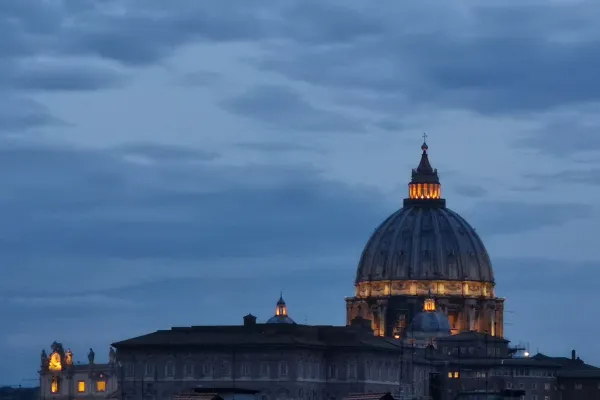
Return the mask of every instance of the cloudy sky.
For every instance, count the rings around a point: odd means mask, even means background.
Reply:
[[[600,12],[600,2],[559,0],[496,1],[298,0],[2,0],[0,4],[0,259],[3,273],[0,282],[0,350],[9,361],[0,365],[0,384],[31,384],[36,375],[40,351],[56,339],[74,351],[76,359],[85,360],[88,347],[93,347],[99,359],[106,361],[109,343],[149,331],[182,325],[238,323],[250,311],[263,320],[271,316],[281,289],[293,315],[299,322],[341,324],[345,321],[345,296],[352,295],[355,269],[363,245],[381,220],[401,206],[411,169],[418,163],[422,132],[428,132],[432,164],[439,169],[449,207],[466,217],[483,237],[495,266],[499,295],[507,298],[507,338],[530,343],[531,349],[564,356],[575,347],[586,361],[600,363],[596,333],[600,328],[595,307],[600,253],[596,235],[600,219],[596,199],[599,194],[600,29],[594,19]]]

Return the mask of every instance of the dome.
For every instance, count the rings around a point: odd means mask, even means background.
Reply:
[[[287,306],[281,294],[279,299],[276,305],[276,311],[274,316],[267,320],[266,324],[296,324],[294,320],[288,316]]]
[[[356,282],[384,280],[448,280],[494,282],[494,277],[490,259],[483,243],[473,228],[458,214],[445,207],[425,207],[416,205],[402,208],[391,215],[378,227],[365,246],[358,266]]]
[[[409,185],[409,198],[404,200],[404,207],[395,212],[379,225],[365,246],[357,269],[356,282],[404,280],[429,280],[474,281],[494,283],[494,277],[490,259],[483,243],[475,231],[463,217],[447,208],[445,200],[441,198],[441,187],[436,169],[431,168],[427,154],[428,146],[424,142],[421,161],[418,168],[412,170],[412,179]]]
[[[447,317],[442,313],[437,311],[435,312],[428,312],[424,311],[416,314],[406,331],[409,336],[420,333],[432,334],[437,336],[442,335],[451,335],[451,330],[450,325]]]

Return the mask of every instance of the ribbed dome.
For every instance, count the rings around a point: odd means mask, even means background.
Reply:
[[[442,312],[421,312],[414,317],[406,331],[410,336],[422,333],[444,335],[451,335],[451,330],[450,325],[447,317]]]
[[[409,204],[391,215],[378,227],[367,243],[361,257],[357,271],[356,282],[388,280],[449,280],[495,282],[490,259],[481,240],[474,230],[461,216],[447,208],[438,206],[432,207],[420,204],[413,205]]]

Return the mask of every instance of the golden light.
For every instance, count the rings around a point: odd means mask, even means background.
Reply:
[[[424,307],[424,311],[432,312],[436,310],[435,300],[431,298],[429,298],[425,300]]]
[[[48,366],[49,370],[54,371],[60,371],[62,370],[62,366],[60,354],[56,352],[55,352],[51,354]]]
[[[81,393],[85,392],[86,388],[85,381],[79,381],[78,384],[77,389],[79,393]]]
[[[409,186],[409,199],[441,199],[441,184],[437,183],[410,183]]]
[[[59,381],[57,376],[55,376],[52,378],[51,387],[51,392],[54,393],[58,393],[59,391]]]
[[[96,391],[99,392],[105,392],[106,390],[106,381],[101,380],[96,382]]]

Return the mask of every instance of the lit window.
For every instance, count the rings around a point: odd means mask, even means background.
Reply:
[[[96,391],[99,392],[105,392],[106,390],[106,381],[100,380],[101,381],[96,381]]]
[[[448,378],[452,379],[451,378],[453,377],[453,373],[452,372],[448,372]]]
[[[58,371],[62,370],[62,366],[60,354],[56,352],[55,352],[51,354],[48,366],[49,370],[54,371]]]
[[[85,392],[86,388],[85,381],[78,381],[77,387],[77,391],[80,393],[81,393]]]
[[[457,379],[459,378],[459,372],[454,372],[454,378]]]
[[[53,376],[55,377],[52,377],[51,386],[51,392],[54,393],[59,393],[60,390],[59,379],[57,376]]]

